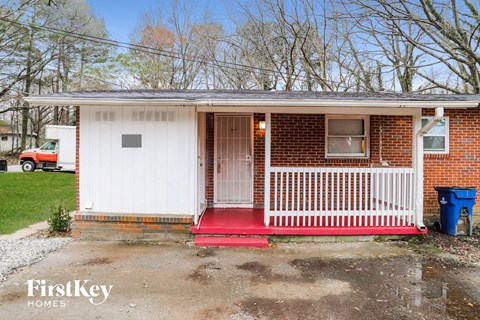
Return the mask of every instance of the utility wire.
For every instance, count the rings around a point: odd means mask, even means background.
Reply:
[[[248,72],[257,71],[261,71],[272,74],[281,74],[281,72],[269,69],[231,62],[225,61],[221,61],[201,60],[187,56],[180,56],[180,53],[175,51],[170,52],[162,49],[149,47],[147,46],[124,42],[91,35],[86,35],[72,31],[65,31],[54,28],[19,22],[2,17],[0,17],[0,20],[11,23],[39,30],[42,30],[61,35],[66,37],[114,46],[117,47],[129,49],[140,52],[162,56],[207,65],[219,67],[221,65],[228,69],[241,70]],[[346,84],[332,80],[324,79],[321,81],[336,85],[347,86]],[[294,77],[306,80],[311,80],[307,76],[298,74]]]

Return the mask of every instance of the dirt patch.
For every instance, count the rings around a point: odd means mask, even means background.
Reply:
[[[259,262],[254,261],[252,262],[247,262],[241,265],[237,265],[236,267],[241,270],[247,271],[253,274],[250,279],[253,283],[257,283],[288,282],[297,282],[301,280],[297,275],[295,271],[285,270],[287,268],[276,268],[276,270],[283,273],[278,273],[274,272],[272,268]]]
[[[210,262],[208,263],[202,264],[197,267],[189,276],[188,278],[201,283],[206,284],[213,280],[213,277],[217,271],[221,270],[221,266],[220,268],[216,263]]]
[[[284,301],[272,299],[250,298],[242,301],[240,305],[243,311],[255,318],[270,319],[318,319],[318,302],[310,300],[292,300]]]
[[[103,265],[110,264],[114,261],[111,258],[107,257],[102,257],[100,258],[96,258],[90,259],[86,261],[80,263],[80,265],[88,266],[89,265]]]
[[[431,244],[445,251],[458,257],[461,262],[468,263],[480,263],[480,225],[477,225],[473,230],[473,236],[452,236],[444,234],[440,232],[429,229],[428,233],[424,238],[419,240],[420,244]]]
[[[240,306],[243,312],[252,316],[256,319],[302,319],[311,320],[322,319],[377,319],[379,314],[375,317],[371,311],[356,309],[354,307],[346,305],[342,308],[336,307],[343,302],[341,297],[326,297],[323,299],[317,299],[313,300],[305,299],[275,300],[277,299],[261,299],[255,298],[247,299],[241,302]]]
[[[25,295],[25,293],[23,292],[21,293],[15,292],[11,293],[9,293],[1,297],[1,301],[10,302],[15,301],[19,299],[24,297]]]
[[[27,237],[29,239],[38,239],[57,238],[71,238],[71,231],[62,232],[56,231],[51,231],[48,229],[43,229]]]
[[[238,269],[248,271],[262,278],[269,279],[273,278],[272,277],[272,272],[270,268],[258,262],[254,261],[252,262],[248,262],[237,266]]]
[[[203,258],[207,258],[216,256],[214,249],[208,248],[204,249],[202,249],[197,253],[196,254],[197,257]]]
[[[219,307],[207,309],[201,312],[199,316],[200,319],[209,319],[207,320],[214,319],[225,319],[229,313],[230,313],[228,309],[222,306],[217,306]]]

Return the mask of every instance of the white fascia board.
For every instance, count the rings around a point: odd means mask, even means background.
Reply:
[[[128,105],[159,106],[163,105],[174,106],[198,106],[221,107],[287,107],[291,108],[312,107],[353,107],[376,108],[435,108],[441,106],[445,108],[474,108],[479,106],[480,102],[476,100],[466,101],[403,101],[359,100],[323,100],[319,99],[297,100],[244,100],[240,99],[234,100],[194,100],[172,99],[117,99],[97,98],[53,97],[40,97],[25,97],[24,99],[32,105],[53,106],[65,105],[70,106],[87,106],[92,105],[121,106]]]

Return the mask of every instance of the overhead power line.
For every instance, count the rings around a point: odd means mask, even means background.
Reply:
[[[233,70],[240,70],[250,72],[259,71],[275,75],[282,74],[282,72],[270,69],[232,62],[204,59],[200,60],[190,56],[181,55],[178,51],[168,51],[158,48],[115,40],[91,35],[87,35],[72,31],[66,31],[55,28],[25,23],[9,19],[4,17],[0,17],[0,20],[30,28],[46,31],[66,37],[75,39],[88,41],[132,50],[139,52],[192,62],[215,67],[222,67]],[[347,86],[347,84],[332,80],[326,79],[323,79],[319,81],[336,85]],[[294,78],[306,80],[313,80],[304,75],[298,74]]]

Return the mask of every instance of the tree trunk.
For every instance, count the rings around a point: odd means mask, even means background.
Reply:
[[[32,83],[32,56],[34,44],[33,42],[34,34],[34,30],[35,29],[31,28],[29,34],[29,40],[27,56],[26,75],[25,80],[24,95],[28,96],[30,92]],[[29,104],[25,101],[22,107],[22,128],[21,139],[21,150],[25,150],[26,146],[26,140],[28,131],[29,109]],[[35,25],[35,19],[33,15],[32,20],[32,24]]]

